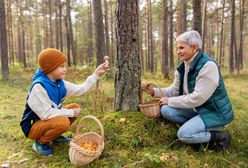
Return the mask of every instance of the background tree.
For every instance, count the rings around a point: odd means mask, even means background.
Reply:
[[[169,35],[170,36],[169,39],[170,39],[169,42],[169,51],[170,69],[172,71],[174,71],[174,57],[173,46],[174,40],[173,42],[174,30],[173,15],[174,14],[173,5],[173,0],[170,0],[169,15],[170,30],[168,31],[170,32]]]
[[[193,26],[192,26],[194,30],[198,31],[200,34],[201,36],[202,32],[202,25],[201,10],[201,1],[197,0],[192,0],[193,12]]]
[[[4,79],[8,79],[9,74],[8,59],[8,46],[7,35],[6,24],[5,17],[6,19],[5,8],[5,4],[4,0],[1,0],[0,3],[0,34],[1,56],[1,64],[2,78]]]
[[[169,63],[168,40],[168,16],[167,18],[168,14],[168,4],[167,0],[163,0],[163,17],[162,40],[162,70],[164,78],[169,78]]]
[[[152,24],[152,7],[151,0],[147,0],[147,45],[148,63],[149,71],[152,73],[156,72],[155,71],[155,67],[153,47],[154,47],[153,42],[153,35],[152,31],[153,33]]]
[[[236,58],[235,54],[236,54],[235,50],[236,46],[235,31],[235,0],[231,0],[231,28],[230,26],[231,34],[230,45],[229,60],[229,72],[232,73],[234,72],[234,58]]]
[[[103,60],[104,55],[105,57],[106,51],[105,38],[104,33],[103,16],[102,12],[102,8],[101,1],[99,0],[94,0],[92,1],[93,5],[93,9],[95,25],[95,29],[96,47],[97,65],[99,65]]]
[[[117,46],[117,60],[116,64],[115,87],[115,109],[125,111],[134,111],[138,110],[138,105],[140,102],[140,92],[141,78],[140,80],[141,74],[141,70],[139,54],[139,42],[138,21],[139,11],[138,0],[117,0],[116,9],[116,24]]]
[[[178,8],[177,13],[177,35],[179,35],[186,31],[187,29],[187,19],[186,21],[187,13],[187,1],[185,0],[178,0],[177,3]]]

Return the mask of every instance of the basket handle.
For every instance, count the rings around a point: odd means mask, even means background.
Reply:
[[[165,96],[164,95],[160,87],[159,87],[153,83],[149,83],[146,85],[150,85],[155,87],[159,89],[161,94],[161,97]],[[144,96],[143,98],[143,92],[145,91],[141,90],[141,101],[143,104],[144,99],[143,101]]]
[[[80,129],[84,120],[89,119],[91,119],[97,123],[97,124],[100,128],[101,143],[102,145],[104,138],[104,131],[103,127],[101,123],[96,117],[91,115],[86,115],[88,116],[83,117],[79,122],[76,129],[76,135],[79,135],[80,133]]]

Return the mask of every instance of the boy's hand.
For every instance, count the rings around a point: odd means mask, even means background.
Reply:
[[[96,69],[95,72],[97,76],[100,76],[104,73],[109,70],[109,66],[107,65],[105,64],[107,63],[102,63],[104,64],[100,64]]]
[[[152,96],[154,96],[154,91],[151,85],[146,83],[145,83],[141,85],[142,90],[144,91]]]
[[[73,108],[74,113],[74,117],[78,117],[79,116],[81,112],[81,108]]]

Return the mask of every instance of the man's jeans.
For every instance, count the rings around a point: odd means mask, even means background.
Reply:
[[[201,143],[209,142],[211,135],[210,131],[205,128],[205,125],[203,121],[199,115],[192,109],[173,108],[166,105],[161,106],[161,113],[164,118],[169,121],[176,124],[182,125],[178,131],[177,134],[178,137],[182,142],[190,144]],[[224,128],[222,127],[218,127],[214,128],[211,128],[211,130],[220,130]]]

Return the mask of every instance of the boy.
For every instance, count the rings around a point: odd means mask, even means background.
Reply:
[[[98,66],[93,74],[89,76],[83,84],[77,85],[64,80],[67,71],[65,65],[67,59],[65,55],[57,49],[52,48],[48,48],[41,51],[38,57],[38,63],[40,67],[36,72],[33,78],[31,87],[28,95],[24,113],[20,124],[25,135],[28,138],[35,141],[32,147],[33,150],[42,155],[47,156],[51,156],[53,152],[49,144],[51,142],[66,142],[70,141],[70,138],[67,138],[61,135],[68,130],[70,126],[80,114],[80,106],[74,103],[67,105],[61,108],[61,104],[64,99],[71,96],[79,96],[83,94],[89,90],[97,81],[101,74],[105,73],[108,67],[105,64],[105,63]]]

